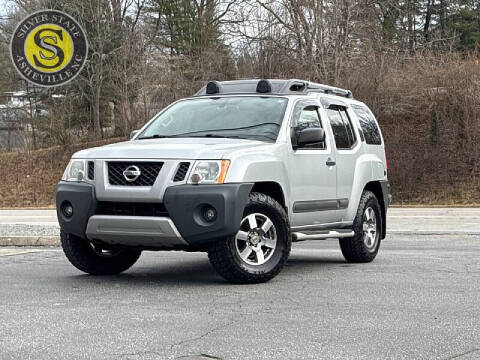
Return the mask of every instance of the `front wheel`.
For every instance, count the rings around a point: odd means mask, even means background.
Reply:
[[[353,263],[364,263],[373,261],[379,251],[380,243],[380,237],[382,226],[382,213],[377,197],[370,191],[364,191],[362,195],[354,222],[354,226],[355,236],[350,238],[344,238],[339,240],[341,250],[346,260]]]
[[[208,252],[209,259],[212,265],[219,274],[227,280],[234,283],[259,283],[268,281],[279,273],[287,261],[291,246],[291,239],[287,215],[282,206],[275,199],[260,193],[251,193],[245,209],[239,230],[236,235],[215,243],[211,247]]]
[[[61,244],[64,252],[69,261],[78,269],[86,273],[94,275],[112,275],[121,273],[131,267],[138,259],[141,254],[141,250],[132,249],[125,247],[97,243],[93,243],[87,240],[65,233],[61,230]]]

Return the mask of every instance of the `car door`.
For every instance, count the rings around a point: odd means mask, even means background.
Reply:
[[[331,164],[335,162],[335,155],[332,145],[332,135],[328,127],[326,118],[321,118],[319,111],[319,103],[313,100],[300,100],[295,104],[290,124],[291,140],[289,156],[289,167],[291,191],[291,205],[292,226],[294,230],[322,228],[324,225],[334,223],[338,220],[336,197],[336,168]],[[322,127],[325,131],[325,140],[320,143],[306,145],[302,147],[297,147],[295,139],[299,131],[311,127]]]
[[[338,216],[341,221],[345,221],[347,209],[350,201],[355,173],[357,161],[361,151],[361,143],[355,127],[349,114],[348,105],[341,103],[330,102],[324,107],[327,116],[329,120],[331,129],[333,133],[334,141],[336,164],[335,164],[337,176],[336,191],[336,197],[338,200]]]

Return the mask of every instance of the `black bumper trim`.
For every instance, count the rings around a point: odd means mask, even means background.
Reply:
[[[191,245],[203,244],[233,235],[237,232],[241,221],[246,203],[249,195],[254,183],[242,183],[240,184],[204,185],[183,185],[168,187],[164,195],[164,204],[170,216],[182,237]],[[212,222],[208,222],[203,219],[203,210],[206,206],[210,206],[216,209],[217,215],[216,219]]]
[[[92,185],[85,183],[75,183],[61,182],[57,185],[56,196],[56,200],[57,216],[61,229],[67,233],[75,235],[82,238],[86,237],[85,233],[88,220],[95,212],[97,204],[94,187]],[[61,204],[65,201],[69,201],[73,207],[73,216],[70,218],[66,218],[61,212]]]
[[[243,183],[239,184],[207,185],[182,185],[168,187],[164,195],[164,205],[171,219],[182,237],[191,245],[199,245],[218,240],[235,234],[238,230],[253,183]],[[56,195],[57,217],[61,228],[64,232],[86,239],[86,230],[88,222],[91,216],[96,214],[98,206],[94,187],[86,183],[74,183],[60,182],[57,187]],[[203,219],[203,211],[207,205],[216,209],[217,215],[213,222],[208,222]],[[73,207],[73,214],[72,218],[66,218],[61,211],[61,206],[64,201],[69,201]]]

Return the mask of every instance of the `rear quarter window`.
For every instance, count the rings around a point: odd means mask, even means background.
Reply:
[[[378,126],[371,112],[366,107],[359,105],[352,105],[352,108],[356,115],[358,119],[364,135],[366,143],[370,145],[382,145],[382,140]]]

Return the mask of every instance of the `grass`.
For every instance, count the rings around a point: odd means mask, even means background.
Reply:
[[[23,153],[14,152],[6,153],[0,153],[0,208],[37,208],[42,207],[51,208],[55,208],[55,192],[56,186],[61,177],[66,166],[72,155],[79,150],[91,147],[104,145],[110,143],[117,142],[123,140],[116,138],[107,140],[67,146],[60,146]]]

